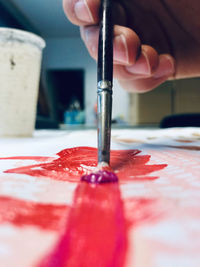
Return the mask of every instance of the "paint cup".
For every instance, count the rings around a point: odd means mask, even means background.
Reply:
[[[43,39],[35,34],[20,30],[8,28],[0,28],[0,136],[7,137],[27,137],[32,135],[35,125],[38,93],[41,65],[42,51],[45,46],[45,43]]]

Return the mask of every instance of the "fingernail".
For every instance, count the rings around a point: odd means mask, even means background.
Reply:
[[[77,1],[74,7],[74,11],[78,19],[84,22],[86,22],[90,23],[94,22],[94,20],[89,8],[86,0],[81,0]]]
[[[159,78],[172,75],[174,74],[175,68],[173,59],[169,56],[164,56],[166,57],[161,58],[160,63],[158,69],[153,76],[155,77],[153,78]]]
[[[84,27],[84,30],[82,31],[82,35],[86,44],[87,44],[87,47],[91,49],[89,50],[93,53],[91,54],[96,54],[97,52],[98,46],[97,41],[95,37],[96,33],[95,34],[96,30],[95,27]]]
[[[129,63],[128,50],[126,40],[124,36],[124,35],[121,34],[121,35],[116,36],[114,39],[114,61],[120,63],[124,64],[128,64]]]
[[[136,62],[136,63],[131,66],[127,66],[126,69],[129,72],[133,74],[144,75],[149,75],[151,74],[151,70],[148,58],[144,51],[143,50],[139,58]]]
[[[82,40],[84,40],[84,36],[85,38],[84,33],[84,29],[81,25],[80,28],[80,35]]]
[[[93,28],[89,27],[85,28],[85,29],[83,33],[84,38],[86,42],[86,43],[90,43],[92,39],[94,31]]]

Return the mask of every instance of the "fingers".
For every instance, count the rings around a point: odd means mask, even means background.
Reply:
[[[170,55],[164,54],[159,56],[156,50],[150,46],[146,45],[141,45],[140,39],[134,31],[129,28],[123,26],[115,25],[114,30],[114,76],[119,80],[121,85],[127,90],[133,92],[146,92],[156,87],[165,81],[170,77],[174,75],[175,69],[174,59]],[[80,28],[81,36],[91,56],[97,61],[99,29],[97,25],[99,19],[98,16],[100,0],[63,0],[63,6],[66,14],[72,23],[82,26]],[[114,6],[116,12],[114,12],[115,20],[119,22],[120,25],[126,25],[126,16],[123,7],[116,2]]]
[[[156,50],[150,46],[146,45],[141,45],[140,40],[134,31],[128,28],[116,25],[114,28],[114,76],[119,80],[122,87],[128,91],[133,92],[144,92],[149,91],[156,87],[165,81],[174,74],[175,70],[175,66],[174,59],[169,55],[163,55],[165,54],[159,56]],[[85,27],[81,27],[81,35],[91,56],[96,60],[97,58],[97,54],[98,40],[99,30],[98,26],[89,26]]]
[[[141,48],[141,53],[137,60],[132,64],[127,66],[121,65],[115,65],[114,68],[114,75],[117,79],[122,80],[133,80],[141,78],[146,78],[151,76],[156,70],[159,64],[159,56],[155,49],[151,47],[146,45],[142,45]]]
[[[175,63],[173,57],[167,54],[164,54],[159,56],[159,63],[157,67],[151,75],[147,76],[140,77],[136,74],[132,73],[132,80],[129,76],[129,79],[124,79],[123,75],[121,75],[121,79],[119,79],[119,82],[123,88],[127,90],[129,92],[135,92],[140,93],[147,92],[151,90],[160,85],[160,84],[164,82],[174,75],[175,69]],[[124,68],[121,66],[120,66],[120,67]]]
[[[98,13],[100,2],[100,0],[63,0],[63,5],[64,11],[68,18],[73,24],[80,25],[85,25],[96,24],[98,21]]]
[[[140,39],[139,38],[134,31],[126,27],[120,26],[115,26],[114,29],[114,46],[113,44],[114,50],[114,64],[116,64],[131,65],[135,63],[137,57],[139,56],[141,47]]]
[[[136,59],[140,53],[141,45],[139,37],[137,36],[135,32],[128,28],[121,26],[116,25],[114,28],[114,64],[130,65],[135,63]],[[95,59],[97,59],[98,38],[99,34],[99,30],[98,26],[89,26],[85,27],[81,27],[81,36],[91,56]]]
[[[97,60],[98,46],[99,31],[99,27],[97,26],[88,26],[86,27],[80,27],[80,29],[81,37],[84,42],[91,57],[92,57],[96,60]]]
[[[68,18],[72,23],[80,26],[87,25],[94,25],[98,23],[99,19],[99,12],[100,0],[63,0],[63,5],[64,11]],[[125,25],[126,21],[126,17],[124,9],[119,3],[113,2],[113,14],[114,24],[116,24]]]

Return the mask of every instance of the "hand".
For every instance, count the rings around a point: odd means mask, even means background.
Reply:
[[[198,17],[200,12],[200,4],[199,0],[193,0],[189,2],[188,0],[181,0],[177,1],[171,0],[142,0],[138,1],[130,0],[113,0],[114,30],[114,75],[119,81],[122,86],[128,91],[143,92],[149,91],[170,78],[177,78],[197,76],[200,75],[200,36],[199,31],[200,25]],[[63,0],[64,10],[70,21],[75,24],[80,26],[81,36],[91,56],[97,60],[98,33],[99,29],[97,25],[99,20],[98,15],[100,0]]]

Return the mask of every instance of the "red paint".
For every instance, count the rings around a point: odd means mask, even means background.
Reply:
[[[94,266],[111,267],[117,267],[124,266],[127,244],[127,234],[126,221],[124,217],[123,204],[120,195],[119,187],[117,183],[105,184],[100,184],[96,185],[83,182],[78,185],[75,193],[73,205],[69,213],[69,218],[66,226],[66,230],[55,248],[42,262],[39,266],[42,267],[77,267],[81,266],[88,267]]]
[[[127,245],[127,234],[129,227],[136,227],[146,223],[153,223],[159,220],[161,215],[159,211],[156,207],[158,201],[154,199],[134,198],[122,202],[119,189],[117,183],[111,184],[95,185],[82,182],[76,189],[73,206],[69,209],[66,205],[60,205],[40,204],[7,197],[0,197],[0,223],[11,223],[18,227],[33,226],[46,230],[64,232],[53,251],[41,263],[40,267],[45,267],[80,266],[80,258],[84,267],[91,266],[122,266],[125,260]]]
[[[130,200],[128,208],[132,207],[133,216],[131,217],[129,212],[124,211],[124,207],[121,198],[118,183],[98,184],[92,184],[80,182],[75,192],[73,205],[70,209],[63,234],[54,250],[45,258],[39,266],[42,267],[77,267],[81,266],[88,267],[94,266],[117,267],[124,266],[127,246],[127,232],[130,225],[136,226],[152,219],[151,215],[153,211],[150,200],[134,200],[132,204]],[[91,173],[91,167],[96,167],[97,163],[97,151],[95,148],[83,147],[66,149],[58,153],[59,158],[43,163],[7,170],[7,173],[25,174],[38,177],[67,181],[79,182],[81,176]],[[119,150],[117,151],[111,151],[111,167],[118,177],[120,182],[133,181],[149,181],[159,178],[154,176],[149,176],[152,172],[163,169],[167,164],[147,165],[150,159],[150,155],[138,155],[140,150]],[[26,202],[16,202],[21,204],[15,207],[14,199],[13,206],[15,211],[13,219],[6,216],[6,211],[4,221],[8,221],[20,226],[28,224],[36,225],[41,228],[56,230],[59,228],[59,218],[64,217],[60,222],[64,222],[67,211],[66,207],[59,208],[54,205],[50,207],[39,204],[33,204]],[[32,157],[22,158],[15,157],[10,159],[29,159]],[[40,157],[34,160],[40,161]],[[55,216],[56,209],[58,212]]]
[[[121,267],[125,265],[128,242],[127,238],[129,228],[157,222],[163,216],[158,207],[158,201],[154,199],[136,198],[128,199],[123,203],[120,196],[119,188],[117,183],[109,184],[98,184],[80,183],[77,188],[75,193],[73,205],[69,213],[69,218],[66,225],[66,229],[55,247],[41,262],[37,267],[74,267],[85,266],[83,267],[98,266]]]
[[[91,171],[91,167],[97,167],[97,149],[89,147],[77,147],[63,150],[57,154],[60,158],[55,159],[50,162],[26,166],[21,167],[12,169],[5,171],[7,173],[11,173],[26,174],[31,176],[42,177],[46,177],[58,180],[77,182],[79,181],[81,176],[89,174]],[[155,176],[147,176],[155,171],[161,170],[167,166],[166,164],[161,164],[151,165],[147,164],[150,159],[150,155],[137,155],[141,152],[138,150],[112,150],[111,153],[111,167],[118,177],[120,182],[141,181],[147,181],[159,178]],[[14,157],[14,159],[21,159],[18,157]],[[23,156],[23,160],[27,159]],[[26,158],[30,160],[30,157]],[[35,159],[39,161],[39,158]]]
[[[5,223],[5,222],[14,224],[16,226],[21,227],[29,225],[35,226],[47,230],[54,230],[52,231],[60,230],[63,226],[66,220],[68,213],[68,206],[64,205],[38,204],[38,203],[31,202],[8,197],[0,196],[0,223]]]
[[[7,197],[0,197],[0,223],[11,223],[18,227],[29,226],[34,226],[44,230],[48,230],[64,232],[53,250],[42,262],[39,266],[44,267],[80,266],[80,258],[83,267],[92,266],[124,266],[127,247],[127,232],[130,227],[136,227],[146,223],[153,223],[159,220],[161,215],[157,207],[157,199],[136,198],[126,199],[123,204],[120,196],[120,192],[117,183],[96,185],[83,182],[79,184],[76,190],[73,205],[70,209],[64,205],[60,205],[40,204]]]

